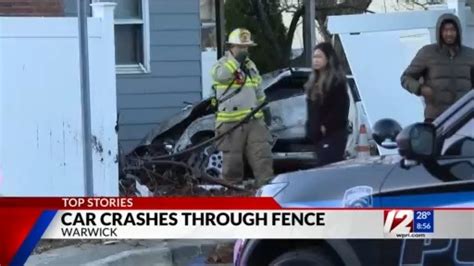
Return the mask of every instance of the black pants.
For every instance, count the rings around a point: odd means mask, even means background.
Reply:
[[[347,130],[339,130],[341,131],[334,132],[326,136],[315,145],[315,150],[317,157],[317,166],[321,166],[332,163],[344,160],[345,150],[347,142],[348,134]]]

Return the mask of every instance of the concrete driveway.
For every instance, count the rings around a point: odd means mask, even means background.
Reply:
[[[191,265],[195,266],[200,265],[213,265],[205,263],[210,254],[214,251],[217,245],[224,246],[230,245],[234,242],[230,240],[124,240],[126,241],[108,242],[104,242],[93,244],[87,244],[75,245],[51,250],[38,254],[33,255],[27,260],[26,265],[36,265],[41,266],[52,265],[84,265],[88,266],[123,265]],[[218,264],[221,265],[233,265],[231,264]]]

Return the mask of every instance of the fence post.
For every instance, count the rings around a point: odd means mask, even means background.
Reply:
[[[97,177],[94,183],[101,191],[101,196],[118,196],[119,192],[118,175],[118,135],[115,129],[118,122],[117,111],[116,63],[115,50],[114,10],[117,3],[101,2],[95,2],[91,4],[93,18],[100,21],[101,33],[100,40],[96,39],[95,42],[99,42],[100,53],[95,55],[94,59],[97,68],[100,68],[100,77],[95,73],[90,73],[94,77],[95,89],[91,91],[92,103],[93,133],[103,148],[102,152],[99,151],[94,153],[95,158],[94,162],[99,161],[94,167],[94,172]]]

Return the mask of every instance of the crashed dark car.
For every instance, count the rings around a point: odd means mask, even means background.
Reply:
[[[266,116],[266,122],[274,137],[273,156],[274,154],[276,172],[285,172],[299,167],[306,162],[310,165],[315,159],[310,140],[306,135],[306,119],[307,115],[306,98],[303,85],[307,80],[311,70],[307,68],[300,68],[294,69],[290,68],[273,72],[262,76],[262,84],[267,98],[270,116]],[[194,105],[190,105],[183,109],[182,112],[161,123],[157,128],[153,129],[130,154],[137,156],[150,155],[163,153],[174,154],[214,137],[215,119],[214,111],[210,106],[212,99],[208,98]],[[355,144],[358,131],[352,129],[357,128],[364,120],[361,101],[356,84],[352,77],[348,77],[348,89],[350,97],[349,136],[347,147],[348,158],[355,155]],[[215,177],[220,175],[222,164],[222,157],[220,152],[211,146],[200,150],[198,156],[190,156],[192,161],[186,161],[191,166],[202,165],[202,170]]]
[[[337,208],[474,208],[474,90],[471,91],[436,119],[433,124],[417,123],[404,128],[397,138],[398,150],[399,155],[389,155],[362,160],[356,159],[333,164],[320,168],[279,175],[257,192],[258,196],[273,197],[282,207]],[[474,265],[474,239],[433,239],[429,241],[413,239],[397,240],[345,240],[333,239],[305,240],[238,240],[235,248],[234,265],[402,265]]]

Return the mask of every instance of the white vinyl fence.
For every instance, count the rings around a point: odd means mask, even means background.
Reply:
[[[82,108],[81,97],[79,55],[78,22],[77,18],[4,17],[0,17],[0,185],[0,194],[4,196],[84,196],[83,143],[81,116]],[[117,115],[116,100],[115,55],[113,20],[114,3],[96,3],[92,4],[93,17],[88,18],[91,108],[93,144],[93,162],[94,194],[100,196],[118,196],[117,136],[115,129]]]

